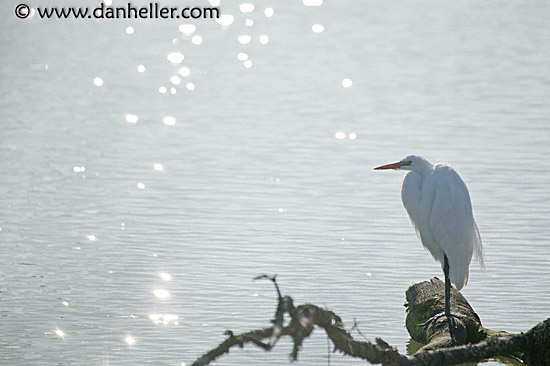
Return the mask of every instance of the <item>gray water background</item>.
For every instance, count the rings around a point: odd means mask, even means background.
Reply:
[[[239,2],[222,1],[221,12],[234,15],[234,23],[225,28],[212,20],[65,20],[15,19],[15,1],[0,4],[0,364],[5,365],[187,365],[223,340],[225,329],[241,332],[268,326],[277,304],[271,283],[250,280],[260,274],[278,274],[282,291],[299,303],[311,302],[337,312],[349,328],[356,318],[361,332],[371,340],[378,336],[405,353],[409,338],[405,326],[404,292],[409,285],[442,274],[439,266],[422,247],[400,202],[401,172],[374,172],[372,168],[412,153],[454,165],[468,185],[484,245],[486,270],[472,262],[469,284],[462,290],[488,329],[523,332],[549,316],[550,189],[550,2],[327,1],[321,7],[307,7],[300,1],[251,1],[256,7],[251,14],[240,13]],[[283,339],[270,354],[249,346],[235,350],[217,362],[222,365],[287,364],[291,343]],[[327,339],[319,330],[305,344],[298,365],[327,364]],[[181,23],[193,23],[204,43],[195,45],[177,29]],[[169,81],[183,64],[192,72],[179,86]],[[169,52],[182,52],[186,59],[178,66],[167,61]],[[331,364],[364,364],[331,353]],[[155,324],[150,314],[170,314],[179,318],[164,318],[168,324]],[[253,66],[248,69],[236,57],[240,51],[248,54]],[[159,93],[160,86],[178,89],[175,95]],[[251,35],[251,44],[239,44],[238,35]],[[134,124],[126,122],[125,114],[135,114],[140,119]],[[178,121],[171,127],[162,122],[167,115]],[[325,31],[312,33],[311,25],[321,23]],[[275,15],[266,18],[262,10],[272,6]],[[266,45],[257,42],[260,34],[270,37]],[[351,88],[341,86],[345,77],[353,81]],[[100,88],[93,84],[96,76],[105,82]],[[186,90],[185,83],[194,82],[195,90]],[[141,63],[146,69],[143,74],[135,70]],[[76,5],[50,1],[49,5]],[[169,282],[158,273],[171,274]]]

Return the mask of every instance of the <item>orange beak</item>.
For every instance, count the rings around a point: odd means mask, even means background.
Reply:
[[[399,169],[400,167],[401,162],[395,162],[397,163],[393,163],[381,166],[374,168],[374,170],[378,170],[395,169]]]

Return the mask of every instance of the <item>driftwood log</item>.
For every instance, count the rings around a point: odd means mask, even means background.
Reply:
[[[418,326],[434,315],[441,312],[444,307],[444,283],[437,278],[411,286],[407,291],[407,314],[406,326],[412,338],[424,344],[417,352],[411,355],[403,355],[380,338],[376,338],[374,342],[355,340],[345,328],[340,317],[331,311],[324,309],[312,304],[294,305],[291,297],[282,295],[274,277],[263,275],[255,279],[265,278],[272,280],[277,290],[278,298],[277,308],[272,326],[237,335],[230,331],[226,331],[227,339],[216,347],[197,359],[191,366],[207,365],[236,346],[243,347],[249,342],[267,351],[273,348],[281,336],[288,336],[292,338],[294,345],[290,358],[296,361],[304,340],[311,334],[315,327],[323,329],[334,345],[334,349],[352,357],[362,358],[373,364],[380,364],[384,366],[453,365],[469,362],[478,362],[493,358],[510,365],[517,364],[520,360],[531,365],[550,366],[550,318],[540,323],[525,333],[511,334],[500,332],[493,332],[482,327],[480,319],[462,295],[453,289],[451,296],[452,312],[461,316],[456,323],[455,341],[458,345],[452,346],[447,321],[444,316],[425,326]],[[288,324],[284,324],[284,313],[289,314],[291,319]]]
[[[410,287],[406,292],[407,303],[405,305],[407,309],[406,326],[411,338],[425,345],[419,351],[431,350],[452,345],[447,318],[443,316],[432,322],[427,321],[432,317],[444,311],[445,302],[444,291],[444,282],[434,277],[431,281],[421,282]],[[470,343],[475,344],[487,337],[487,333],[483,328],[480,319],[463,295],[451,286],[451,313],[457,314],[460,318],[454,318],[456,345],[461,345]],[[418,326],[427,322],[427,326]]]

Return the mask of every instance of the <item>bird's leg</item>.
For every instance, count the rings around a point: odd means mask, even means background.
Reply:
[[[450,305],[450,294],[451,284],[449,276],[449,268],[448,259],[446,255],[444,255],[444,266],[443,266],[445,281],[445,314],[447,317],[451,316]]]
[[[456,326],[453,317],[459,318],[460,320],[461,316],[451,313],[450,297],[451,287],[451,283],[449,273],[449,266],[448,259],[446,255],[444,255],[444,263],[443,268],[445,279],[445,305],[444,312],[439,313],[433,316],[423,323],[420,323],[419,326],[425,327],[443,316],[447,318],[452,345],[456,345],[456,341],[455,337],[454,330]]]
[[[443,274],[445,274],[445,315],[447,316],[451,316],[451,280],[449,277],[449,259],[447,259],[447,254],[444,254],[443,259]]]
[[[444,265],[443,267],[445,279],[445,315],[447,318],[452,345],[456,345],[456,342],[454,332],[455,325],[453,317],[451,313],[450,299],[451,285],[449,274],[449,266],[448,259],[446,255],[444,255]]]

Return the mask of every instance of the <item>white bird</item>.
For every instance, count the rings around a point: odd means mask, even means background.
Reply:
[[[402,202],[409,216],[424,247],[428,249],[434,258],[442,264],[445,277],[445,314],[451,322],[450,303],[450,283],[452,282],[458,290],[462,289],[468,281],[469,267],[473,253],[483,266],[481,237],[473,215],[469,192],[464,182],[456,171],[447,164],[441,163],[434,165],[420,156],[410,155],[398,162],[378,167],[374,170],[392,169],[409,171],[402,182],[401,190]]]

